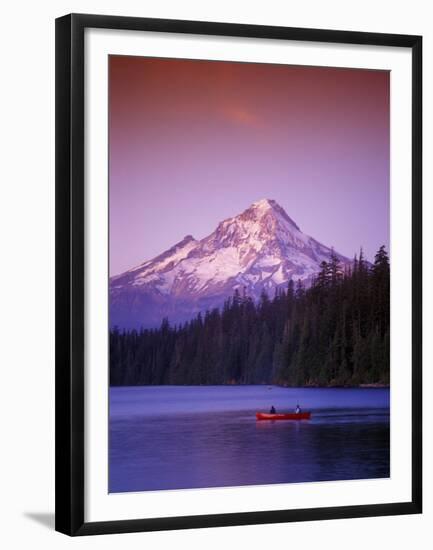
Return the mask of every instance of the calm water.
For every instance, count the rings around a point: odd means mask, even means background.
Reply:
[[[110,468],[109,491],[115,492],[195,488],[389,477],[389,389],[302,389],[267,386],[219,386],[207,387],[151,386],[112,388],[110,392]],[[273,404],[278,412],[293,410],[297,402],[306,410],[312,410],[312,419],[308,421],[295,421],[255,422],[255,412],[259,410],[267,411]]]

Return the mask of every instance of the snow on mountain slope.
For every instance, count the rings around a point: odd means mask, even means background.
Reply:
[[[320,269],[320,262],[329,260],[332,250],[302,232],[296,224],[274,200],[263,199],[252,204],[249,208],[239,215],[221,222],[213,233],[201,240],[196,240],[190,235],[162,254],[110,280],[110,325],[128,328],[141,326],[148,327],[159,326],[163,317],[168,317],[171,323],[178,323],[190,319],[200,311],[219,306],[237,289],[242,289],[256,300],[264,288],[271,296],[276,287],[287,284],[290,279],[296,281],[300,279],[308,283]],[[351,263],[345,256],[337,254],[343,265]]]

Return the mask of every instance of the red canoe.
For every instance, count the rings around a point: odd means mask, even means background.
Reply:
[[[270,413],[256,412],[256,420],[308,420],[311,416],[311,412],[289,413],[276,413],[274,414]]]

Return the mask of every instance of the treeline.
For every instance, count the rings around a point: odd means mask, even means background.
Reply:
[[[384,245],[377,252],[373,266],[366,262],[361,251],[350,269],[343,270],[337,256],[333,254],[329,262],[322,262],[320,272],[307,290],[299,280],[296,285],[290,280],[286,289],[278,290],[272,300],[264,291],[258,304],[246,295],[236,291],[233,297],[227,300],[221,310],[215,309],[197,317],[181,326],[172,327],[166,318],[159,329],[126,331],[112,330],[110,334],[110,385],[217,384],[254,384],[269,383],[293,386],[343,386],[376,383],[389,384],[389,260]]]

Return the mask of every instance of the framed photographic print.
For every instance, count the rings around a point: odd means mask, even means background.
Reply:
[[[73,14],[56,20],[56,529],[69,535],[79,535],[420,513],[422,508],[421,449],[421,37],[417,36]]]

